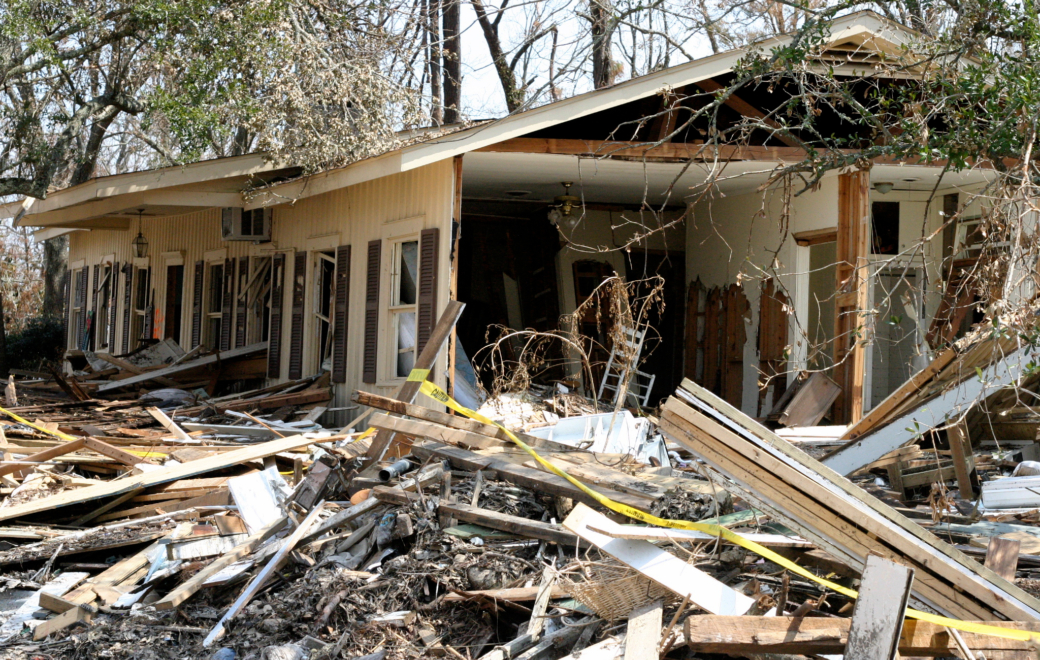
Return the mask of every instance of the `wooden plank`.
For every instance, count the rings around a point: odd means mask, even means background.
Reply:
[[[192,437],[179,426],[163,411],[157,407],[146,407],[146,412],[159,422],[163,427],[177,438],[185,442],[200,443],[198,439]]]
[[[870,243],[869,168],[838,175],[838,203],[836,285],[834,347],[834,379],[842,389],[834,406],[838,422],[855,424],[863,415],[863,383],[865,372],[865,344],[861,339],[864,335],[864,315],[868,308],[869,265]]]
[[[476,524],[493,529],[559,544],[571,548],[577,544],[583,548],[590,547],[575,534],[558,525],[529,519],[504,513],[487,510],[463,504],[441,501],[438,510],[459,521]],[[375,492],[386,487],[378,487],[372,491],[374,496],[380,496]]]
[[[369,425],[378,429],[401,433],[408,435],[433,439],[467,449],[483,449],[493,447],[516,446],[511,442],[504,442],[498,439],[463,430],[450,428],[437,424],[394,417],[383,413],[373,414],[369,421]]]
[[[209,564],[154,604],[157,610],[166,610],[176,608],[200,590],[207,580],[225,568],[235,563],[251,554],[285,524],[286,519],[282,518],[266,528],[247,538],[240,544]]]
[[[467,600],[487,598],[497,600],[516,602],[533,601],[540,591],[540,587],[518,587],[513,588],[467,591],[456,591],[444,597],[444,602],[459,602]],[[555,584],[551,590],[551,598],[556,599],[568,597],[569,595],[565,588]]]
[[[79,622],[89,623],[92,619],[92,614],[84,608],[77,606],[57,616],[43,622],[34,629],[33,634],[34,641],[38,641],[44,639],[54,633],[65,629]]]
[[[56,596],[61,596],[88,577],[90,573],[80,572],[66,572],[54,578],[34,593],[13,612],[7,618],[0,627],[0,642],[6,642],[20,633],[25,623],[32,620],[35,613],[40,607],[40,596],[45,593]]]
[[[780,416],[779,423],[789,427],[812,427],[819,423],[827,413],[841,391],[840,386],[821,372],[816,372],[810,376],[806,382],[801,385]]]
[[[70,526],[77,527],[82,527],[88,522],[100,516],[122,504],[144,491],[144,488],[138,488],[122,495],[97,508],[72,522]]]
[[[552,474],[492,457],[476,454],[463,449],[430,442],[413,444],[412,453],[424,460],[431,456],[447,459],[457,468],[473,471],[483,470],[488,477],[501,479],[542,493],[567,497],[590,504],[597,504],[596,500],[574,486],[564,479]],[[654,499],[593,486],[589,487],[618,502],[624,503],[644,511],[649,511],[653,504]]]
[[[716,541],[719,537],[701,532],[689,530],[672,529],[634,525],[620,525],[608,530],[593,527],[594,531],[602,533],[612,538],[635,540],[689,542],[687,541]],[[796,537],[789,537],[776,534],[752,533],[739,532],[741,537],[764,546],[813,549],[813,542]]]
[[[845,652],[847,657],[865,660],[891,660],[896,656],[906,610],[911,591],[914,573],[913,569],[885,560],[872,554],[867,559],[854,609]]]
[[[413,365],[415,370],[432,370],[446,341],[465,308],[465,304],[451,299],[445,308],[431,332],[428,340]],[[381,429],[374,438],[365,458],[366,463],[377,462],[382,459],[395,436],[393,431]],[[423,382],[408,380],[399,389],[394,398],[406,403],[413,403]]]
[[[273,573],[278,570],[288,558],[289,554],[317,522],[324,507],[324,502],[319,502],[288,538],[278,551],[252,581],[215,626],[203,641],[203,647],[209,647],[215,641],[223,636],[225,631],[225,625],[242,610],[266,583]]]
[[[999,537],[992,537],[989,542],[985,562],[985,567],[995,572],[1006,580],[1013,581],[1015,578],[1021,546],[1021,541]]]
[[[265,352],[268,348],[266,341],[246,346],[202,356],[190,361],[137,375],[118,381],[114,381],[97,386],[97,393],[110,391],[155,380],[161,377],[167,377],[186,372],[198,368],[247,357]]]
[[[660,598],[656,600],[636,607],[629,616],[626,633],[626,643],[624,655],[624,660],[659,660],[658,646],[661,638],[663,619],[663,602]]]
[[[58,508],[122,494],[130,491],[171,482],[230,467],[306,446],[318,442],[334,442],[346,436],[332,436],[324,438],[315,438],[298,435],[250,446],[176,466],[148,472],[123,479],[59,494],[18,505],[0,509],[0,520],[8,520]]]
[[[661,419],[662,429],[669,438],[685,444],[717,470],[729,475],[756,508],[771,513],[805,538],[858,570],[871,552],[910,563],[917,571],[914,584],[915,596],[941,611],[965,619],[1028,619],[1040,616],[1040,602],[930,534],[894,510],[793,447],[722,400],[689,381],[684,381],[676,397],[666,402]],[[721,466],[718,452],[729,452],[731,463]],[[774,484],[786,484],[782,493],[770,491]]]
[[[754,600],[734,590],[702,571],[646,541],[637,541],[611,538],[590,528],[614,530],[618,524],[582,504],[578,504],[563,523],[565,527],[592,544],[655,582],[704,609],[715,614],[744,614],[755,604]]]
[[[967,425],[963,420],[947,429],[947,435],[953,459],[954,468],[961,499],[970,500],[974,499],[975,488],[971,478],[971,473],[974,467],[974,458],[968,433]]]
[[[80,438],[76,440],[64,443],[28,456],[23,461],[27,463],[39,462],[43,462],[62,455],[76,451],[84,447],[85,439]],[[0,476],[24,470],[27,470],[25,465],[14,464],[0,466]]]
[[[96,610],[90,606],[86,606],[78,605],[65,599],[60,596],[41,591],[39,595],[39,606],[52,612],[60,614],[77,607],[84,607],[87,611]]]
[[[852,620],[846,618],[730,616],[692,615],[684,621],[684,638],[691,651],[698,653],[717,653],[737,655],[752,654],[786,654],[819,655],[844,654]],[[944,627],[911,619],[906,619],[899,640],[899,653],[905,657],[939,657],[956,655],[956,648],[949,634]],[[988,659],[1019,657],[1023,660],[1030,659],[1030,643],[986,635],[960,632],[968,645],[974,652],[983,652]],[[1012,629],[1040,632],[1040,622],[1004,622],[998,625]]]
[[[134,467],[140,463],[155,465],[154,461],[144,458],[110,445],[94,438],[85,438],[84,443],[85,447],[130,467]]]

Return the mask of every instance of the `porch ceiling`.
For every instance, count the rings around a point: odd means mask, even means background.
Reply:
[[[711,173],[710,164],[696,163],[688,167],[681,163],[641,162],[637,160],[593,159],[554,154],[473,152],[463,158],[463,196],[468,199],[549,201],[564,192],[560,182],[573,181],[571,193],[591,202],[610,204],[640,204],[644,199],[656,205],[666,200],[671,205],[680,205],[690,200]],[[776,163],[756,161],[734,161],[723,164],[717,189],[727,195],[752,193],[767,180]],[[871,172],[871,183],[892,182],[897,190],[932,191],[943,168],[912,165],[875,165]],[[969,186],[985,182],[988,175],[983,169],[964,172],[944,174],[941,189]],[[525,190],[525,195],[511,194]],[[669,199],[666,191],[673,190]]]

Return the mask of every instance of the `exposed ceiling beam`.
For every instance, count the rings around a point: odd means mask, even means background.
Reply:
[[[779,132],[773,135],[788,146],[798,148],[800,147],[798,141],[789,136],[782,133],[783,126],[760,110],[732,92],[724,99],[723,103],[743,116],[760,120],[768,126]],[[707,92],[716,92],[724,90],[725,86],[710,78],[694,83],[699,87]]]

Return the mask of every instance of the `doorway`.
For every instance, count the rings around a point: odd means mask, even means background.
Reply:
[[[683,379],[685,297],[685,252],[645,250],[634,250],[626,257],[627,277],[629,282],[646,280],[657,274],[664,279],[663,297],[664,301],[663,311],[657,305],[648,321],[650,329],[647,333],[641,357],[643,361],[638,370],[656,375],[648,402],[653,405],[674,392]],[[650,283],[640,286],[639,297],[649,293]]]

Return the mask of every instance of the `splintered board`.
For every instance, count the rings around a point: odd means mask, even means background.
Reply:
[[[0,509],[0,521],[13,519],[62,507],[119,495],[135,490],[188,478],[304,447],[317,442],[333,442],[348,436],[314,437],[308,434],[293,436],[243,448],[172,467],[155,470],[124,479],[61,493],[22,504]]]
[[[915,569],[913,599],[949,616],[970,620],[1034,620],[1040,617],[1040,601],[974,561],[777,436],[708,391],[687,380],[666,403],[660,426],[669,439],[682,443],[730,482],[725,486],[859,572],[863,570],[867,555],[873,553]]]

